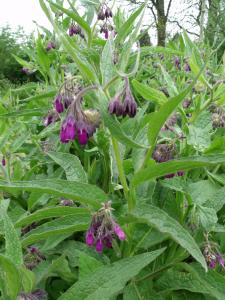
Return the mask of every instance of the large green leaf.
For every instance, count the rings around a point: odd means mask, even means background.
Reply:
[[[133,185],[138,185],[143,182],[155,178],[163,176],[168,174],[175,173],[178,171],[204,167],[216,165],[225,163],[225,155],[223,154],[219,154],[221,155],[201,156],[184,158],[179,160],[173,160],[163,163],[151,164],[151,166],[137,172],[134,176],[132,182]]]
[[[116,73],[115,72],[115,66],[113,61],[114,51],[114,44],[112,39],[110,37],[106,43],[103,49],[100,63],[100,67],[102,76],[102,84],[104,85],[111,80]]]
[[[58,4],[53,2],[49,0],[48,1],[51,5],[67,15],[81,26],[82,29],[86,32],[88,36],[89,43],[90,45],[92,35],[91,34],[91,29],[88,23],[81,17],[77,14],[75,10],[71,11]]]
[[[54,29],[58,36],[62,44],[62,45],[67,52],[74,61],[79,69],[82,75],[89,81],[93,82],[97,82],[98,81],[97,76],[91,65],[86,61],[85,57],[81,56],[79,49],[70,38],[58,25],[53,19],[52,15],[50,11],[43,0],[39,0],[40,4],[48,19],[54,28]]]
[[[142,83],[141,83],[134,79],[132,82],[132,84],[135,90],[146,100],[148,100],[160,105],[161,105],[167,102],[167,98],[162,92],[148,86]]]
[[[118,34],[115,40],[115,41],[117,44],[125,40],[129,34],[132,30],[134,25],[134,23],[137,18],[141,13],[143,10],[145,6],[146,5],[141,5],[140,8],[139,8],[131,15],[130,16],[127,20],[122,26],[120,29]]]
[[[11,260],[4,256],[0,254],[0,276],[3,282],[3,287],[2,285],[4,300],[15,300],[17,296],[20,291],[21,286],[20,275],[17,268],[16,267]]]
[[[51,236],[58,235],[71,234],[78,231],[83,231],[87,229],[90,220],[90,216],[86,214],[81,214],[79,215],[67,216],[48,222],[43,224],[37,228],[31,231],[23,237],[22,242],[23,247],[25,247],[34,243],[38,241],[43,240],[50,237]]]
[[[48,208],[41,209],[27,216],[21,218],[15,223],[15,227],[22,227],[38,221],[50,218],[60,217],[70,215],[74,215],[85,214],[85,212],[88,216],[88,210],[85,208],[73,207],[69,207],[60,206],[56,207]]]
[[[23,264],[23,260],[22,249],[18,234],[17,233],[12,222],[7,213],[5,203],[3,203],[3,199],[0,203],[0,212],[1,218],[3,221],[4,228],[5,246],[5,253],[8,258],[12,261],[13,261],[15,265],[19,265],[18,266]]]
[[[10,192],[16,191],[20,191],[24,190],[33,192],[31,191],[46,193],[56,195],[56,196],[68,198],[83,203],[88,204],[94,207],[98,208],[101,206],[100,203],[107,200],[107,195],[101,190],[97,187],[93,185],[72,181],[69,181],[57,179],[54,180],[50,179],[46,179],[44,180],[28,181],[10,182],[0,181],[0,190],[6,190]]]
[[[176,108],[189,93],[192,89],[198,78],[197,76],[195,79],[189,87],[176,96],[171,98],[168,102],[161,106],[159,110],[156,112],[152,113],[149,123],[149,136],[148,134],[150,145],[151,143],[152,147],[155,145],[157,137],[161,128],[162,128],[164,124],[169,117]],[[201,69],[201,73],[202,71],[204,69]]]
[[[119,121],[117,119],[105,112],[102,112],[102,114],[105,124],[108,128],[111,133],[118,141],[127,146],[134,148],[147,148],[147,146],[136,143],[133,139],[128,136],[121,127],[121,125]]]
[[[139,222],[146,223],[154,227],[161,232],[170,235],[172,239],[173,239],[192,255],[207,271],[207,266],[204,257],[201,252],[197,244],[193,238],[187,230],[179,223],[171,217],[164,211],[157,207],[150,205],[143,205],[142,207],[135,210],[134,214]]]
[[[65,170],[66,176],[69,181],[75,181],[80,182],[87,183],[87,175],[84,170],[78,157],[69,153],[55,152],[48,152],[47,154],[58,164]]]
[[[39,93],[33,96],[27,97],[29,98],[22,99],[19,101],[24,102],[28,102],[40,100],[51,98],[53,98],[56,94],[57,90],[53,89],[51,89],[51,90]]]
[[[116,295],[123,289],[127,281],[128,281],[133,277],[137,275],[140,271],[142,269],[158,257],[165,249],[165,248],[158,250],[153,252],[141,254],[133,257],[125,258],[116,262],[111,265],[104,266],[99,268],[89,276],[77,282],[58,299],[60,300],[100,300],[107,300]]]
[[[202,151],[206,149],[210,146],[211,140],[212,125],[211,120],[211,115],[209,112],[205,111],[204,112],[200,114],[194,122],[193,124],[190,124],[189,129],[189,133],[187,137],[187,142],[189,145],[193,145],[194,148],[198,151]]]

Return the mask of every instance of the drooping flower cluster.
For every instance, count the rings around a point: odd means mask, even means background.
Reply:
[[[24,263],[26,267],[27,268],[31,270],[37,266],[41,261],[45,260],[45,256],[41,253],[37,247],[31,246],[28,248],[27,249],[27,253],[24,258]]]
[[[176,68],[180,70],[181,66],[180,68],[180,61],[179,57],[175,57],[174,61],[174,65]]]
[[[51,49],[56,49],[56,45],[55,42],[51,41],[50,40],[47,44],[46,49],[48,51],[53,50]]]
[[[33,293],[28,293],[22,292],[17,296],[17,300],[42,300],[47,299],[47,293],[43,290],[39,289],[32,292]]]
[[[93,215],[91,223],[89,228],[87,232],[86,233],[86,244],[91,247],[91,246],[95,246],[96,250],[96,251],[101,253],[103,251],[104,247],[108,248],[112,248],[112,243],[113,239],[117,236],[120,240],[125,240],[126,236],[124,232],[120,226],[115,221],[112,215],[111,201],[107,201],[109,202],[104,203],[102,208],[97,212]]]
[[[224,268],[224,260],[223,255],[219,252],[217,244],[208,240],[208,235],[206,235],[206,242],[204,246],[203,253],[204,256],[208,266],[211,269],[215,269],[217,265],[222,266],[220,267]]]
[[[132,118],[135,117],[135,116],[137,112],[137,104],[132,94],[130,87],[129,82],[127,78],[125,78],[125,84],[124,89],[113,98],[110,102],[108,108],[108,110],[110,114],[114,114],[117,116],[124,116],[122,117],[128,116]]]
[[[113,28],[112,24],[111,24],[109,19],[112,18],[113,15],[111,9],[105,4],[103,4],[100,8],[97,16],[98,20],[100,20],[104,21],[100,28],[100,33],[104,33],[105,40],[106,39],[108,39],[109,35],[109,31],[112,31],[113,29]]]
[[[59,91],[54,100],[54,109],[49,111],[47,116],[44,117],[43,121],[43,125],[46,126],[56,122],[59,118],[59,114],[63,113],[66,109],[68,109],[70,105],[75,98],[76,94],[80,91],[81,87],[80,83],[79,82],[75,82],[69,79],[68,79]]]
[[[84,38],[84,35],[81,28],[78,24],[72,23],[69,28],[69,36],[71,36],[71,37],[75,35],[78,35],[82,38]]]
[[[176,125],[177,121],[177,116],[175,112],[166,122],[164,125],[161,130],[163,131],[167,131],[168,130],[173,131],[174,129],[173,127]]]
[[[175,152],[175,146],[172,144],[157,144],[152,156],[152,157],[156,162],[161,163],[168,161],[174,158]],[[166,178],[172,178],[177,175],[178,176],[182,176],[184,175],[184,171],[179,171],[176,173],[167,174],[165,177]]]
[[[81,105],[81,100],[82,98],[78,96],[71,104],[67,116],[63,122],[61,127],[60,134],[60,139],[62,143],[67,143],[76,139],[77,139],[80,145],[86,145],[90,137],[92,137],[96,130],[99,126],[100,122],[100,115],[98,111],[94,110],[82,110]]]
[[[215,105],[216,104],[212,104],[209,109],[212,114],[212,125],[214,129],[219,128],[223,128],[225,125],[225,112],[223,108]]]
[[[74,201],[69,199],[64,199],[63,197],[60,201],[59,205],[62,206],[74,206]]]

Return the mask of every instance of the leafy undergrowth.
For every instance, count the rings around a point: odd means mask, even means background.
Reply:
[[[2,160],[0,175],[0,216],[1,228],[0,281],[1,299],[8,300],[22,299],[99,300],[113,299],[135,300],[224,299],[225,286],[223,254],[225,250],[224,232],[225,176],[225,138],[224,119],[225,87],[223,75],[224,63],[217,64],[215,51],[191,41],[185,32],[174,42],[170,42],[165,48],[149,46],[138,47],[139,33],[145,9],[144,4],[126,20],[120,10],[113,14],[108,6],[91,5],[87,14],[81,17],[73,7],[65,8],[50,1],[40,0],[40,5],[53,27],[53,34],[42,26],[34,48],[28,51],[29,61],[14,57],[22,65],[24,73],[30,76],[35,72],[38,83],[29,83],[9,91],[0,100],[0,148]]]

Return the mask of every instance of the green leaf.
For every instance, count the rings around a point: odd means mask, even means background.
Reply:
[[[35,274],[31,271],[26,268],[27,267],[22,266],[20,269],[20,273],[22,280],[23,291],[27,293],[31,293],[32,292],[34,288],[36,283],[35,280]]]
[[[22,249],[18,234],[17,233],[12,222],[7,213],[6,205],[5,204],[3,199],[0,203],[0,210],[1,218],[3,221],[4,226],[5,246],[5,252],[6,256],[18,266],[23,264],[23,260]]]
[[[134,176],[132,180],[132,185],[136,186],[145,181],[150,180],[154,178],[160,177],[168,174],[175,173],[182,170],[189,170],[191,169],[204,167],[216,165],[225,163],[225,154],[221,154],[219,155],[189,157],[184,159],[176,160],[172,160],[164,163],[160,163],[152,165],[151,166],[137,172]]]
[[[34,243],[45,239],[51,236],[58,235],[67,234],[71,234],[78,231],[85,231],[88,227],[89,222],[91,217],[86,214],[79,214],[81,215],[72,216],[68,216],[62,217],[57,219],[43,224],[38,227],[39,228],[34,229],[27,234],[23,237],[22,242],[23,247],[25,247]]]
[[[211,115],[209,112],[205,111],[204,112],[200,114],[197,118],[194,123],[189,126],[189,133],[187,137],[187,142],[189,145],[193,145],[194,148],[198,151],[202,151],[206,149],[210,146],[211,142],[211,137],[210,133],[212,130]]]
[[[128,137],[121,127],[121,125],[117,119],[105,112],[102,113],[105,125],[107,126],[111,133],[118,141],[127,146],[129,146],[133,148],[147,148],[147,146],[136,143],[132,138]]]
[[[146,100],[152,101],[153,102],[159,105],[162,105],[166,103],[167,102],[167,98],[162,92],[150,87],[145,85],[146,84],[141,83],[134,79],[132,82],[132,84],[135,90]]]
[[[40,5],[45,13],[48,19],[52,25],[60,40],[62,45],[67,52],[74,61],[79,69],[82,75],[88,80],[92,82],[98,82],[98,79],[96,74],[92,67],[82,55],[81,57],[80,49],[74,45],[74,43],[68,35],[60,28],[58,26],[54,21],[52,15],[50,11],[43,0],[39,0]]]
[[[48,152],[47,154],[58,164],[63,168],[66,174],[67,180],[72,181],[74,181],[86,183],[88,182],[87,175],[84,170],[78,157],[69,153],[55,152]]]
[[[139,222],[146,223],[150,226],[154,227],[158,230],[163,233],[169,234],[171,237],[173,239],[192,255],[207,271],[207,266],[204,258],[197,244],[193,238],[187,230],[179,223],[174,219],[169,216],[166,212],[162,210],[157,207],[150,205],[143,205],[142,207],[135,210],[134,214],[137,218]]]
[[[39,93],[33,96],[31,96],[27,98],[19,100],[21,102],[28,102],[41,100],[45,99],[52,98],[56,95],[57,91],[58,90],[53,89],[52,90],[43,92],[41,93]]]
[[[98,260],[93,257],[90,256],[83,252],[80,252],[79,261],[79,280],[81,280],[85,278],[87,276],[92,274],[97,268],[102,267],[103,264]]]
[[[176,108],[189,93],[192,89],[197,80],[198,76],[188,88],[183,91],[178,95],[170,99],[168,99],[168,102],[161,106],[159,110],[156,112],[152,113],[151,118],[149,122],[149,141],[153,148],[154,147],[158,135],[161,129],[166,121]],[[201,71],[202,72],[203,68]]]
[[[127,20],[121,27],[115,40],[116,44],[118,44],[124,41],[132,30],[134,25],[134,23],[137,18],[141,13],[145,7],[145,5],[144,4],[139,7]]]
[[[22,110],[14,111],[8,113],[2,114],[0,114],[0,120],[1,118],[3,119],[13,117],[17,117],[34,116],[44,116],[46,113],[46,108],[45,110],[41,109],[26,109]]]
[[[102,84],[104,85],[112,79],[115,75],[115,66],[113,61],[114,51],[114,44],[112,38],[108,39],[103,49],[100,63],[100,67],[102,76]]]
[[[48,0],[48,1],[51,5],[52,6],[56,8],[67,15],[68,16],[81,26],[82,29],[87,33],[89,42],[88,41],[89,45],[90,45],[92,37],[91,30],[90,26],[89,25],[84,19],[77,14],[75,10],[71,11],[58,4]]]
[[[46,219],[51,218],[60,217],[70,215],[74,215],[85,214],[89,215],[88,211],[86,208],[74,207],[70,207],[58,206],[60,207],[46,208],[45,208],[38,210],[32,214],[29,215],[19,219],[15,224],[15,227],[23,227],[35,222]]]
[[[172,78],[162,65],[160,65],[161,70],[165,81],[166,81],[168,91],[170,96],[175,97],[178,93],[178,91],[176,87],[173,79]]]
[[[225,196],[224,198],[225,192],[225,186],[217,191],[208,198],[204,205],[205,206],[212,208],[217,212],[218,211],[223,208],[223,207],[225,203]]]
[[[216,224],[218,220],[216,212],[213,208],[209,208],[204,206],[200,206],[200,204],[197,209],[200,220],[200,221],[202,225],[205,229],[207,232],[211,230],[212,227]]]
[[[3,285],[3,291],[4,300],[15,300],[20,291],[21,286],[20,275],[18,270],[11,260],[4,256],[0,254],[0,277],[1,277],[4,284]]]
[[[111,265],[104,266],[99,268],[94,272],[93,271],[92,276],[88,276],[83,279],[78,281],[61,296],[58,300],[100,300],[107,300],[116,295],[123,289],[127,281],[128,281],[139,273],[143,268],[149,264],[159,256],[166,249],[165,248],[148,253],[141,254],[136,256],[122,259],[116,262]]]
[[[193,203],[200,205],[203,205],[207,200],[212,198],[215,193],[218,189],[219,187],[213,183],[209,180],[200,180],[196,182],[189,183],[187,188],[186,191],[187,192],[189,193],[193,201]]]
[[[101,207],[100,203],[107,200],[107,196],[102,190],[97,187],[93,185],[78,182],[62,180],[58,179],[47,179],[43,180],[29,181],[24,181],[10,182],[0,181],[0,189],[9,191],[9,192],[26,190],[25,191],[31,191],[46,193],[62,197],[68,198],[83,203],[88,204],[96,208],[100,208]]]

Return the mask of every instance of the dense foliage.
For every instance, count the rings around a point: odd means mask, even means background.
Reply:
[[[120,10],[114,11],[105,3],[101,5],[90,1],[82,18],[72,4],[67,8],[63,7],[61,1],[39,0],[42,8],[54,28],[53,34],[43,27],[35,42],[35,46],[28,51],[29,60],[14,54],[27,77],[34,76],[40,81],[30,82],[10,90],[0,99],[0,150],[1,154],[0,181],[1,200],[0,205],[1,234],[0,281],[1,299],[7,300],[24,299],[95,300],[117,299],[132,300],[144,299],[159,300],[186,299],[223,300],[225,292],[224,251],[225,158],[224,99],[225,92],[224,61],[218,63],[216,52],[200,43],[193,43],[185,32],[165,47],[140,46],[138,41],[144,36],[140,33],[145,9],[145,4],[127,18]]]

